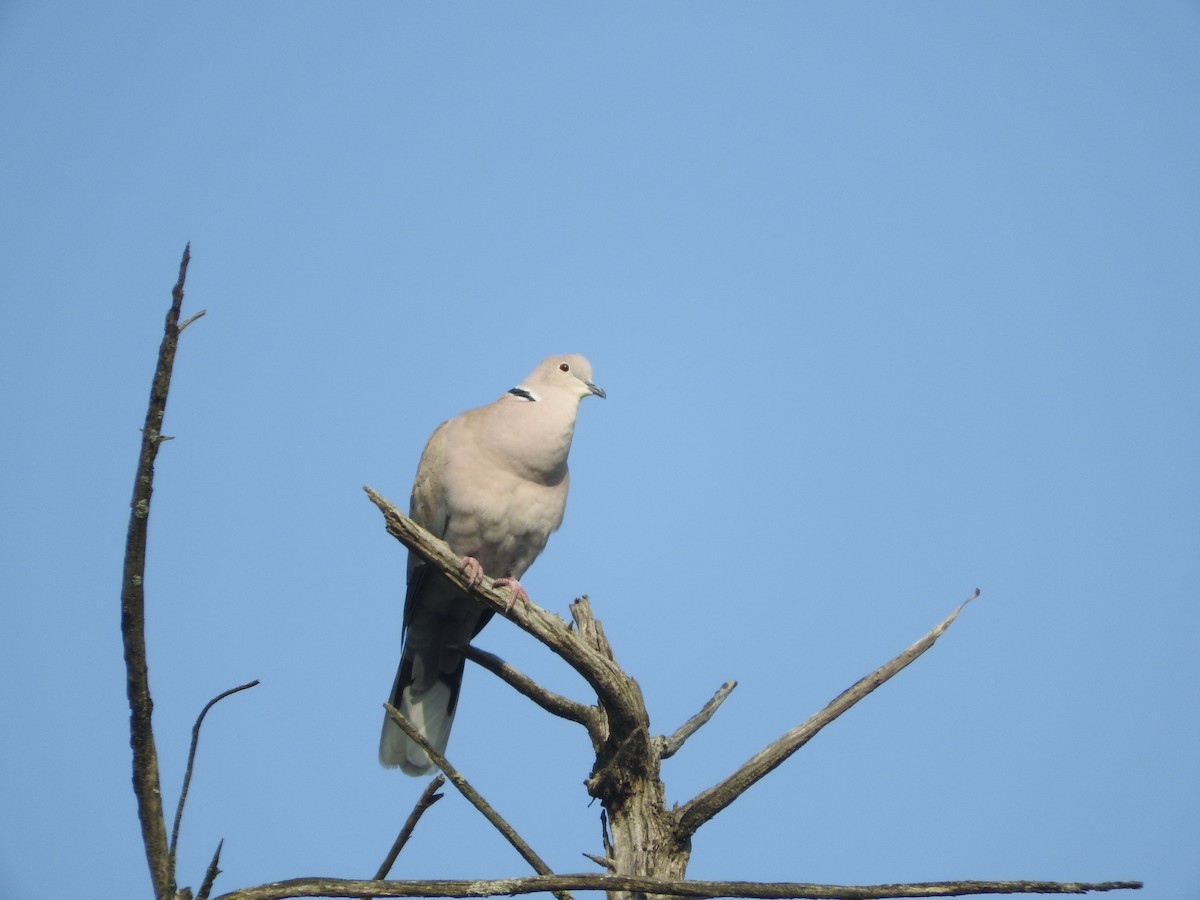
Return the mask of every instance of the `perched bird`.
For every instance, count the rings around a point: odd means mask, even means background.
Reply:
[[[449,545],[474,579],[483,572],[510,588],[512,601],[528,598],[519,580],[562,522],[568,488],[568,458],[580,399],[590,395],[607,396],[592,380],[591,364],[580,354],[546,357],[524,380],[491,404],[467,411],[436,427],[419,461],[410,502],[410,517]],[[466,594],[413,553],[409,554],[403,649],[390,701],[441,752],[446,748],[466,662],[461,650],[488,622],[493,612]],[[430,771],[431,759],[385,715],[378,756],[383,766],[398,766],[413,776]]]

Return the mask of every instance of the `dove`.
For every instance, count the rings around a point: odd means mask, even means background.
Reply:
[[[592,382],[591,364],[580,354],[564,354],[545,358],[523,381],[490,404],[467,411],[440,424],[431,435],[419,461],[410,501],[410,517],[463,557],[463,565],[472,581],[485,573],[510,590],[510,603],[529,598],[519,581],[562,522],[568,490],[568,459],[580,400],[588,396],[607,397],[604,390]],[[445,752],[466,665],[462,650],[492,617],[492,611],[456,587],[439,572],[410,551],[403,619],[403,648],[389,701],[441,752]],[[428,772],[433,765],[427,754],[385,715],[379,748],[380,763],[415,776]]]

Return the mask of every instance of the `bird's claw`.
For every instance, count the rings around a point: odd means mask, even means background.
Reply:
[[[530,599],[526,591],[516,578],[505,576],[494,580],[495,585],[505,585],[509,587],[510,591],[509,599],[505,609],[506,613],[510,612],[516,601],[520,599],[528,603]]]
[[[483,569],[478,560],[470,556],[465,556],[462,560],[462,566],[466,575],[469,584],[473,585],[477,583],[484,574]]]

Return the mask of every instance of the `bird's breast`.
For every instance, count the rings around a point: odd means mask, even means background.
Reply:
[[[448,519],[446,540],[457,554],[476,558],[490,577],[512,576],[519,579],[544,547],[550,535],[561,523],[565,506],[567,482],[565,475],[558,484],[548,485],[522,478],[505,475],[491,478],[487,490],[462,497],[448,497]]]

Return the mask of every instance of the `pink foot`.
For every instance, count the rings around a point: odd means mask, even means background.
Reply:
[[[478,560],[470,556],[464,556],[461,563],[468,580],[469,584],[473,585],[478,582],[484,573],[481,565]]]
[[[510,611],[518,598],[528,603],[530,599],[526,591],[516,578],[506,576],[494,580],[495,585],[505,585],[509,587],[510,591],[510,597],[506,608],[506,612]]]

